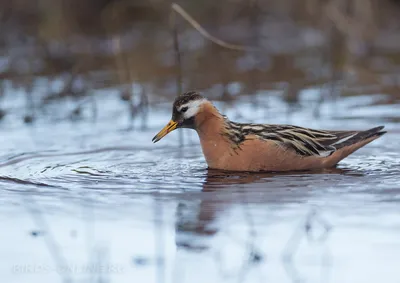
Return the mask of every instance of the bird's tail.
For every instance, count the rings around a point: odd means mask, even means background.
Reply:
[[[386,131],[381,130],[385,127],[383,126],[378,126],[365,131],[360,131],[355,134],[355,135],[343,142],[337,145],[336,148],[338,149],[350,146],[368,140],[367,144],[368,143],[372,141],[386,133]]]

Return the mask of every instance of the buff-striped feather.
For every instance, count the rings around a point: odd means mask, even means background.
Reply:
[[[374,128],[368,131],[361,132],[353,131],[329,131],[317,130],[289,125],[254,124],[238,123],[233,122],[224,116],[224,122],[223,135],[227,137],[232,143],[234,148],[240,148],[241,143],[245,141],[251,135],[263,140],[273,141],[278,145],[293,150],[298,154],[302,156],[316,156],[325,157],[330,155],[340,148],[352,142],[368,137],[368,135],[379,134],[381,127]]]

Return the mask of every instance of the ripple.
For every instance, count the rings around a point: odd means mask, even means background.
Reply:
[[[398,123],[392,123],[388,134],[345,159],[335,168],[310,172],[263,173],[231,172],[208,170],[195,133],[184,131],[185,145],[180,146],[178,133],[173,133],[164,141],[153,146],[151,138],[163,124],[168,111],[163,110],[161,115],[155,112],[149,129],[141,131],[115,130],[115,120],[103,117],[100,124],[78,123],[40,126],[27,136],[26,130],[14,128],[9,134],[0,157],[0,219],[6,228],[0,247],[7,258],[16,262],[26,258],[27,252],[38,262],[53,264],[47,260],[49,253],[40,243],[52,235],[67,258],[75,263],[87,258],[98,258],[90,252],[100,243],[109,249],[113,256],[122,262],[127,271],[139,272],[128,259],[137,258],[145,259],[142,269],[152,269],[159,261],[161,255],[155,255],[154,243],[163,245],[165,262],[194,267],[199,275],[207,264],[235,272],[250,261],[263,269],[282,270],[281,252],[296,254],[303,267],[316,269],[320,255],[314,252],[317,247],[330,246],[334,260],[351,267],[351,271],[335,263],[334,268],[343,274],[353,274],[353,268],[359,268],[358,274],[364,274],[366,258],[377,258],[374,264],[383,270],[398,260],[399,249],[400,155],[398,144],[400,129]],[[320,128],[369,128],[372,120],[360,117],[354,122],[354,116],[347,113],[358,104],[364,107],[357,114],[369,113],[377,119],[388,116],[396,116],[396,110],[385,113],[384,109],[373,109],[375,98],[358,97],[339,101],[340,110],[337,117],[313,118],[313,126]],[[253,105],[244,98],[236,104],[242,119],[265,121],[266,111],[260,107],[253,112]],[[272,105],[271,123],[287,122],[281,113],[284,103],[275,97],[269,101]],[[309,110],[305,108],[291,115],[293,120],[304,125],[310,124]],[[33,238],[32,231],[44,231]],[[236,109],[227,109],[230,116]],[[272,281],[282,282],[281,278]]]

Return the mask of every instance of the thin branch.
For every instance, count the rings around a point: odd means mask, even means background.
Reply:
[[[41,210],[39,209],[37,204],[32,197],[24,197],[23,200],[25,202],[24,204],[31,217],[34,222],[41,230],[46,232],[43,237],[46,246],[51,256],[58,268],[58,270],[63,270],[68,266],[67,261],[63,254],[54,237],[51,232],[50,228]],[[72,283],[72,278],[68,273],[63,272],[59,273],[63,283]]]
[[[176,85],[177,89],[177,96],[178,96],[183,93],[183,82],[182,65],[180,48],[179,44],[178,31],[176,20],[175,13],[172,12],[170,16],[170,23],[172,30],[173,41],[174,47],[175,59],[177,67]],[[181,130],[179,133],[179,141],[180,147],[182,147],[184,142],[183,132]]]
[[[171,8],[185,19],[190,24],[203,36],[214,43],[220,46],[228,49],[241,51],[250,50],[258,50],[258,48],[242,46],[243,45],[237,45],[228,43],[210,34],[195,20],[179,5],[175,3],[171,4]]]

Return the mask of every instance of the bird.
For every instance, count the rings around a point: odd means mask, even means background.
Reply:
[[[301,171],[317,170],[334,167],[343,159],[362,147],[385,134],[384,126],[375,127],[365,131],[348,131],[318,130],[292,125],[244,123],[233,122],[219,112],[212,102],[196,91],[188,91],[178,96],[173,103],[171,121],[151,140],[155,143],[159,141],[169,133],[179,128],[185,128],[194,129],[198,134],[203,154],[209,169],[218,169],[226,171],[268,172]]]

